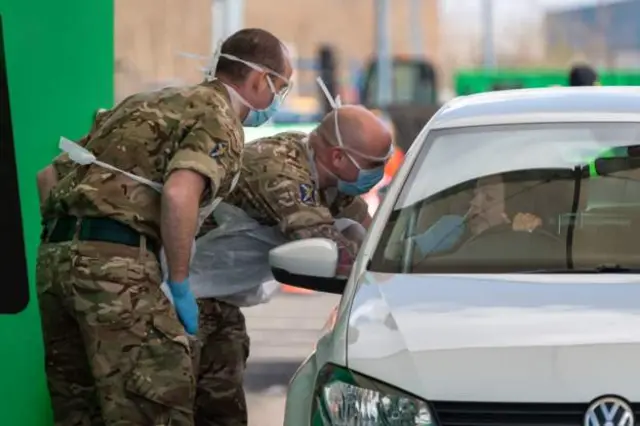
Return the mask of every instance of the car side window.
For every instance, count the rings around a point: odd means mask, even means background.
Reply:
[[[374,250],[368,269],[375,272],[396,273],[514,273],[610,264],[636,265],[640,232],[640,155],[629,153],[636,150],[637,123],[570,123],[510,124],[433,130],[427,137],[399,194]]]
[[[571,210],[573,182],[557,171],[539,171],[535,170],[489,175],[463,182],[431,197],[409,206],[399,212],[384,246],[377,254],[372,263],[374,270],[393,272],[402,271],[415,271],[471,273],[498,272],[532,267],[540,269],[549,265],[562,265],[564,261],[565,247],[556,225],[557,215]]]
[[[26,307],[29,297],[28,274],[22,220],[22,216],[19,193],[17,164],[10,108],[9,89],[4,44],[2,16],[0,14],[0,193],[3,197],[3,212],[0,224],[0,232],[3,249],[2,260],[2,270],[6,278],[0,290],[0,314],[14,314],[20,312]]]

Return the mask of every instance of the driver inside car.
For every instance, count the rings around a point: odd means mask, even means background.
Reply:
[[[478,179],[470,204],[470,208],[464,216],[456,215],[444,215],[432,225],[423,233],[415,237],[414,240],[420,253],[424,257],[434,252],[442,252],[452,249],[465,239],[465,233],[471,239],[497,226],[509,226],[514,231],[520,231],[531,232],[542,225],[542,220],[534,214],[523,212],[517,212],[511,219],[506,212],[505,184],[499,176],[491,176],[484,178]]]

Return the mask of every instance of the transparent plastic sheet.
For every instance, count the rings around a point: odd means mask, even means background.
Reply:
[[[270,249],[289,242],[277,227],[264,226],[248,216],[243,210],[223,202],[217,208],[213,214],[219,226],[197,240],[190,271],[190,285],[197,298],[215,298],[242,307],[248,307],[268,302],[281,285],[273,279],[268,259]],[[361,224],[349,219],[338,219],[335,223],[336,228],[349,238],[362,241],[366,233]],[[167,287],[163,285],[163,290],[168,293]]]
[[[283,234],[275,227],[264,226],[248,216],[243,210],[226,203],[220,203],[213,214],[218,226],[198,239],[193,247],[190,268],[190,286],[197,298],[216,298],[238,306],[252,306],[267,302],[280,286],[273,278],[268,261],[269,250],[287,242]],[[162,289],[168,294],[165,284]]]

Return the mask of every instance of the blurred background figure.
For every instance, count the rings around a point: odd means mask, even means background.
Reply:
[[[593,68],[588,65],[579,64],[572,67],[569,74],[569,86],[592,86],[598,84],[598,76],[596,72]]]

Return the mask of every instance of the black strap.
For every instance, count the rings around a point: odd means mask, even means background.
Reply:
[[[113,219],[107,218],[82,218],[78,235],[78,240],[83,241],[96,241],[127,245],[128,246],[139,247],[141,243],[142,234],[127,225]],[[45,240],[50,243],[64,242],[73,240],[76,233],[76,229],[79,219],[75,217],[62,217],[51,222],[51,227],[43,233],[49,237]],[[147,249],[157,254],[159,253],[159,248],[157,243],[147,237],[146,243]]]

